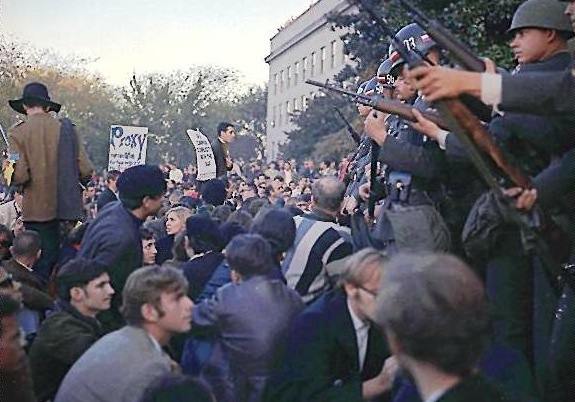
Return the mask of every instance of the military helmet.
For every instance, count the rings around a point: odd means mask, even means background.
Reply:
[[[377,87],[378,81],[377,82],[377,77],[374,77],[367,81],[363,94],[367,96],[371,96],[376,94]]]
[[[426,55],[433,48],[437,46],[436,42],[416,23],[412,23],[402,28],[396,33],[395,38],[404,44],[406,49],[411,52],[416,52],[421,55]],[[397,51],[392,43],[389,49],[389,58],[392,59],[392,65],[391,69],[393,70],[401,64],[405,63],[401,56]]]
[[[377,78],[380,85],[384,88],[394,88],[395,77],[391,74],[392,64],[392,60],[389,58],[381,63],[377,71]]]
[[[508,31],[511,33],[519,29],[526,28],[535,28],[550,29],[570,33],[570,36],[575,36],[569,17],[565,13],[565,2],[546,0],[527,0],[518,7],[513,17],[511,25]]]
[[[365,81],[360,84],[356,92],[357,92],[358,95],[364,94],[366,85],[367,85],[369,81]]]

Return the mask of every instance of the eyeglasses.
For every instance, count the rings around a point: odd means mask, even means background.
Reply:
[[[9,273],[5,276],[5,277],[0,280],[0,287],[12,287],[14,283],[13,275]]]

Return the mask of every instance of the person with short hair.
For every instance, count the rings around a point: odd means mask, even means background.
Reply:
[[[218,289],[214,298],[200,303],[194,308],[193,317],[194,326],[216,329],[230,366],[230,376],[233,380],[232,389],[237,401],[259,401],[268,377],[282,348],[286,332],[293,317],[303,309],[304,305],[298,294],[285,286],[281,280],[269,279],[269,273],[273,265],[272,248],[264,238],[256,234],[243,234],[233,238],[226,248],[226,258],[231,270],[232,283]]]
[[[14,192],[13,199],[0,205],[0,224],[4,225],[9,228],[13,229],[16,221],[22,214],[22,210],[23,194],[21,189],[17,188]]]
[[[89,347],[93,345],[103,334],[101,326],[96,317],[97,314],[110,308],[112,296],[114,292],[110,284],[110,279],[103,266],[93,261],[82,258],[78,258],[69,261],[60,269],[57,276],[58,294],[57,306],[59,311],[50,315],[41,325],[29,353],[30,362],[35,392],[39,402],[48,401],[53,399],[63,378],[72,366]]]
[[[489,312],[482,283],[467,265],[456,257],[439,254],[408,255],[400,254],[389,261],[383,274],[382,283],[375,305],[373,320],[384,329],[391,350],[401,367],[413,377],[422,399],[440,402],[454,401],[499,401],[506,400],[501,392],[486,382],[477,372],[479,360],[488,342],[490,325]]]
[[[117,193],[118,192],[117,185],[117,181],[121,173],[120,171],[116,170],[111,170],[107,172],[106,179],[106,188],[98,195],[96,203],[98,212],[102,210],[104,206],[108,204],[118,200]]]
[[[157,243],[151,230],[142,227],[140,230],[142,244],[143,256],[143,266],[155,265],[158,252],[157,247]]]
[[[10,251],[13,258],[3,264],[7,272],[11,274],[16,281],[20,282],[22,286],[23,304],[23,308],[18,315],[20,324],[24,332],[27,337],[33,337],[37,330],[46,311],[53,308],[54,302],[47,292],[45,283],[38,277],[34,271],[34,265],[39,259],[42,251],[40,235],[33,231],[25,230],[21,234],[14,238]]]
[[[20,308],[20,303],[5,294],[0,293],[0,397],[4,401],[35,402],[29,370],[18,322],[17,315]]]
[[[217,138],[211,142],[211,145],[216,164],[216,178],[226,178],[227,172],[233,169],[233,162],[229,150],[229,145],[235,140],[236,132],[234,125],[228,122],[220,122],[217,127]]]
[[[337,220],[343,199],[345,190],[344,185],[334,177],[324,177],[314,182],[312,188],[312,212],[306,215],[293,217],[297,227],[295,244],[288,251],[285,259],[282,264],[282,271],[289,287],[296,290],[307,304],[318,298],[325,291],[331,287],[330,280],[326,267],[330,263],[344,258],[352,254],[351,234],[349,228],[338,225]]]
[[[163,173],[157,166],[147,165],[140,165],[126,169],[119,177],[117,183],[120,202],[103,209],[89,226],[86,232],[79,251],[78,256],[94,260],[106,266],[112,282],[112,286],[116,292],[112,300],[112,307],[99,317],[107,332],[123,327],[124,321],[119,311],[120,297],[127,277],[137,268],[142,266],[143,260],[143,253],[140,232],[140,227],[147,217],[155,215],[162,205],[163,196],[166,190],[166,184]]]
[[[371,319],[382,276],[386,268],[386,255],[380,251],[368,248],[360,251],[349,258],[338,282],[338,288],[327,292],[296,317],[289,331],[286,351],[280,368],[272,378],[266,390],[264,401],[275,402],[300,402],[317,400],[333,402],[360,402],[366,400],[380,400],[389,395],[395,376],[397,366],[395,360],[389,357],[389,351],[378,327],[374,325]]]
[[[181,272],[169,267],[151,266],[137,269],[128,277],[123,292],[122,312],[127,325],[121,329],[104,336],[88,349],[72,367],[64,379],[56,396],[54,402],[97,402],[105,401],[124,402],[139,401],[147,387],[156,379],[176,370],[176,366],[162,349],[170,340],[173,335],[189,331],[191,327],[191,318],[193,303],[187,296],[187,282]]]

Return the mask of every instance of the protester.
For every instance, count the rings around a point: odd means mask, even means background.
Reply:
[[[118,200],[117,193],[118,191],[117,186],[117,182],[119,175],[120,177],[121,172],[117,170],[109,170],[106,176],[106,188],[98,195],[97,200],[97,212],[101,211],[105,205]]]

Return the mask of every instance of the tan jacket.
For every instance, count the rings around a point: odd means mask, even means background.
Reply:
[[[57,188],[58,148],[61,122],[48,114],[32,115],[24,122],[12,128],[9,132],[9,141],[11,152],[19,154],[19,158],[15,165],[12,183],[16,185],[23,185],[24,194],[22,215],[25,222],[47,222],[57,218]],[[79,147],[78,154],[78,161],[81,178],[88,178],[94,169],[79,138],[78,140]]]

